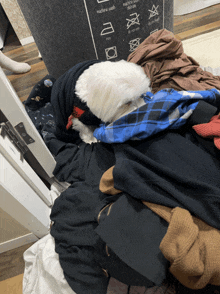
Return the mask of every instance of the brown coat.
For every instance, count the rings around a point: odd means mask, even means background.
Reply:
[[[152,34],[141,43],[136,50],[129,55],[127,60],[131,62],[136,63],[142,66],[147,76],[150,78],[151,82],[152,92],[155,93],[164,88],[172,88],[178,91],[187,90],[195,91],[215,88],[220,89],[220,77],[215,77],[210,73],[202,70],[197,62],[191,57],[187,56],[184,52],[182,42],[176,38],[172,32],[162,29]]]

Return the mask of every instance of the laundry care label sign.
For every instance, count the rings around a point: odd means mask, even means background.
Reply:
[[[63,74],[73,66],[80,62],[93,59],[115,61],[123,59],[127,60],[128,56],[150,35],[156,31],[165,28],[170,31],[173,31],[173,0],[71,0],[40,0],[36,1],[24,0],[17,0],[22,9],[24,15],[27,20],[33,36],[38,47],[41,52],[43,59],[49,73],[56,78]]]
[[[173,11],[173,1],[157,0],[83,0],[85,8],[95,54],[97,59],[102,60],[109,60],[114,61],[122,59],[127,59],[128,55],[136,49],[140,44],[145,39],[151,34],[156,31],[165,28],[172,31],[173,29],[172,25]]]

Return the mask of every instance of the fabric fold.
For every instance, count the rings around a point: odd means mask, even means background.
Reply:
[[[150,78],[151,82],[152,92],[154,93],[165,88],[172,88],[178,91],[185,90],[193,90],[191,91],[204,90],[215,88],[220,89],[220,77],[216,77],[212,74],[201,69],[197,61],[184,53],[182,42],[175,37],[173,33],[165,29],[163,29],[154,33],[148,37],[139,45],[137,49],[130,54],[127,59],[128,61],[136,63],[142,66],[147,76]]]
[[[210,122],[206,123],[200,124],[193,126],[193,128],[196,132],[199,135],[205,138],[212,138],[214,142],[214,144],[219,150],[220,148],[220,115],[216,115],[211,118]]]
[[[216,286],[220,286],[220,253],[219,249],[220,239],[220,231],[210,226],[200,219],[191,215],[188,210],[178,207],[172,208],[145,201],[141,202],[163,219],[169,224],[167,231],[161,242],[159,247],[164,256],[170,263],[169,270],[183,285],[191,289],[203,289],[206,285],[211,284]],[[113,167],[106,171],[103,175],[100,181],[100,188],[103,193],[111,194],[117,191],[114,187]]]
[[[220,286],[220,252],[219,248],[220,240],[220,231],[210,226],[198,218],[192,216],[187,210],[177,207],[173,209],[153,204],[154,203],[142,202],[148,207],[157,214],[169,222],[169,226],[167,232],[160,245],[161,250],[166,259],[170,261],[170,272],[185,286],[192,289],[201,289],[210,284],[217,286]]]

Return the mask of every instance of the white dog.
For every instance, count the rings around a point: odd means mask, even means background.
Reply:
[[[150,81],[144,72],[141,66],[123,60],[113,62],[107,61],[98,63],[92,65],[82,73],[76,83],[75,91],[77,96],[84,102],[85,102],[93,114],[105,123],[110,123],[118,119],[128,113],[136,109],[144,104],[144,100],[140,96],[144,93],[151,90],[150,85]],[[72,118],[72,128],[80,133],[78,134],[82,140],[87,143],[93,143],[98,141],[93,135],[94,127],[86,126],[76,118]]]

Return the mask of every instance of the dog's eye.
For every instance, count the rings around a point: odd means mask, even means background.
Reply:
[[[124,105],[130,106],[132,104],[131,100],[130,102],[128,102]]]

